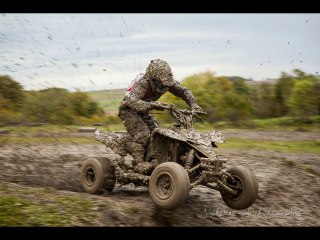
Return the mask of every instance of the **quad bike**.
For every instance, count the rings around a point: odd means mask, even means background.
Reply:
[[[195,117],[206,113],[177,109],[173,105],[157,102],[165,109],[169,110],[172,116],[176,119],[176,123],[168,128],[156,128],[152,131],[150,140],[146,149],[145,158],[145,162],[151,162],[154,167],[144,174],[139,173],[135,171],[127,155],[130,155],[130,149],[129,145],[132,141],[131,136],[126,132],[107,132],[97,129],[95,132],[95,139],[105,144],[114,153],[109,157],[90,158],[85,160],[81,167],[81,185],[85,192],[93,194],[100,194],[106,191],[111,192],[115,186],[116,182],[121,185],[132,183],[136,186],[148,186],[150,196],[156,206],[166,209],[171,209],[180,206],[187,198],[190,190],[197,185],[203,185],[220,192],[223,200],[229,208],[240,210],[250,207],[256,200],[258,192],[258,182],[256,177],[251,169],[243,166],[239,166],[224,170],[225,159],[215,152],[216,143],[223,143],[224,139],[220,131],[215,131],[200,133],[194,130],[193,125],[195,121]]]

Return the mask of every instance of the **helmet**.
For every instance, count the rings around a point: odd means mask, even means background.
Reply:
[[[171,86],[175,83],[174,82],[172,74],[170,67],[166,61],[159,59],[154,59],[156,60],[151,60],[151,61],[149,65],[146,70],[146,74],[148,78],[160,80],[164,86]]]

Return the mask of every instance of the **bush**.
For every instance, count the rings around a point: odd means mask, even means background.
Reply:
[[[10,110],[4,109],[0,109],[0,125],[6,125],[12,123],[22,123],[24,121],[24,117],[22,113]]]

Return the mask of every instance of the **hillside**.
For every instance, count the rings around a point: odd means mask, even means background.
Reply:
[[[91,98],[99,103],[99,107],[100,106],[103,108],[106,113],[112,114],[118,111],[118,108],[120,103],[124,96],[126,89],[113,89],[111,90],[103,90],[86,92]],[[239,79],[244,80],[246,83],[251,84],[261,84],[265,82],[275,83],[276,80],[272,79],[273,80],[255,81],[239,77],[227,76],[224,77],[228,79],[228,80],[233,81]]]
[[[104,90],[87,92],[87,93],[91,98],[99,103],[99,107],[100,105],[104,110],[107,113],[114,113],[118,111],[118,108],[120,103],[124,96],[126,90],[124,89],[114,89],[112,90]]]

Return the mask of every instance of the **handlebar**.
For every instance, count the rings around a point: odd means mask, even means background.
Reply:
[[[205,115],[208,113],[201,111],[197,111],[185,109],[180,109],[176,108],[173,104],[169,104],[161,102],[157,102],[157,105],[162,108],[164,109],[171,110],[173,111],[182,113],[188,115],[197,115],[195,114],[201,115]]]
[[[201,111],[197,111],[185,109],[179,109],[174,106],[175,105],[159,102],[156,103],[156,105],[160,108],[169,110],[172,116],[176,118],[177,122],[178,123],[183,125],[186,129],[191,128],[193,127],[194,119],[195,116],[203,121],[205,121],[198,115],[205,115],[208,113]]]
[[[197,111],[185,109],[179,109],[175,107],[172,104],[170,107],[166,108],[166,109],[181,113],[187,115],[191,115],[195,116],[200,115],[207,115],[207,113],[202,111]]]

